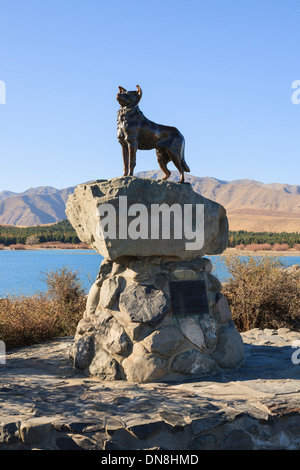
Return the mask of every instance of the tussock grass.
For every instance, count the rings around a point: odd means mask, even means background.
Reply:
[[[4,341],[7,349],[40,343],[55,337],[73,335],[76,330],[76,325],[83,315],[86,299],[85,293],[78,276],[78,272],[73,272],[66,267],[55,271],[51,271],[43,274],[47,287],[46,293],[39,293],[33,296],[28,297],[24,296],[10,296],[0,300],[0,340]]]
[[[223,285],[223,293],[227,297],[231,310],[234,322],[239,331],[246,331],[253,328],[267,328],[276,329],[282,327],[287,327],[294,330],[300,331],[300,269],[285,269],[280,261],[272,256],[247,256],[227,255],[223,257],[231,276],[228,282]],[[44,279],[47,285],[47,293],[39,293],[33,296],[11,296],[0,300],[0,340],[4,341],[7,349],[40,343],[61,336],[75,335],[76,327],[84,312],[86,301],[86,294],[79,279],[78,273],[65,267],[59,270],[43,273]]]
[[[286,327],[295,330],[300,330],[300,269],[295,269],[285,268],[279,259],[269,256],[244,256],[224,256],[224,260],[231,276],[228,283],[224,284],[223,293],[227,298],[232,312],[233,320],[239,331],[245,331],[255,328],[266,328],[277,329],[281,327]]]

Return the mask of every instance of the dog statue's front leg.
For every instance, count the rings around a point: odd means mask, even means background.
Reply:
[[[128,175],[129,163],[129,158],[128,145],[126,144],[124,145],[122,145],[122,149],[123,161],[124,171],[123,176],[127,176]]]
[[[132,176],[133,176],[134,169],[136,165],[136,158],[137,146],[133,144],[129,144],[128,146],[129,154],[129,175]]]

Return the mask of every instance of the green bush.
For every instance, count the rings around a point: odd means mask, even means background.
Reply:
[[[223,256],[231,277],[228,282],[224,285],[223,292],[227,298],[231,309],[233,320],[239,331],[246,331],[253,328],[267,328],[276,329],[281,327],[285,327],[296,330],[300,330],[300,269],[286,269],[279,260],[272,256],[253,256],[243,257],[242,256]]]

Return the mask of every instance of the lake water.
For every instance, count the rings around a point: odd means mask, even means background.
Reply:
[[[43,280],[43,273],[65,267],[78,271],[79,276],[87,292],[98,274],[99,268],[103,257],[98,254],[93,250],[39,250],[17,251],[8,251],[4,250],[0,252],[0,297],[5,298],[8,294],[21,295],[19,294],[30,295],[40,291],[44,291],[48,288]],[[208,256],[211,260],[214,268],[213,273],[223,282],[228,279],[228,273],[225,265],[220,256]],[[300,257],[291,256],[281,258],[287,267],[296,264],[300,264]]]
[[[93,281],[96,277],[103,257],[92,250],[44,250],[4,251],[0,251],[0,298],[6,297],[9,293],[17,295],[22,294],[29,295],[39,291],[45,291],[47,286],[43,279],[43,273],[61,268],[65,266],[73,270],[77,271],[84,287],[88,291]]]

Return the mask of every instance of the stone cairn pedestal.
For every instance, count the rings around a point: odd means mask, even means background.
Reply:
[[[153,381],[182,380],[216,374],[224,370],[234,369],[240,366],[244,358],[244,348],[241,336],[234,325],[228,303],[221,292],[222,284],[212,273],[212,262],[202,255],[218,254],[223,252],[227,245],[228,224],[225,210],[222,206],[195,193],[189,185],[131,177],[122,177],[107,181],[101,180],[78,186],[68,200],[66,213],[81,240],[89,244],[104,257],[97,278],[91,288],[87,300],[86,309],[78,325],[70,355],[75,368],[81,369],[85,374],[95,376],[103,380],[126,380],[139,383]],[[204,244],[199,250],[186,250],[186,239],[104,239],[99,232],[99,207],[105,203],[114,206],[118,216],[120,208],[120,196],[127,196],[127,206],[138,203],[148,207],[152,204],[195,204],[204,204]],[[206,305],[199,313],[184,311],[184,306],[178,310],[170,289],[191,288],[192,284],[182,281],[203,281]],[[126,229],[131,221],[128,217]]]

